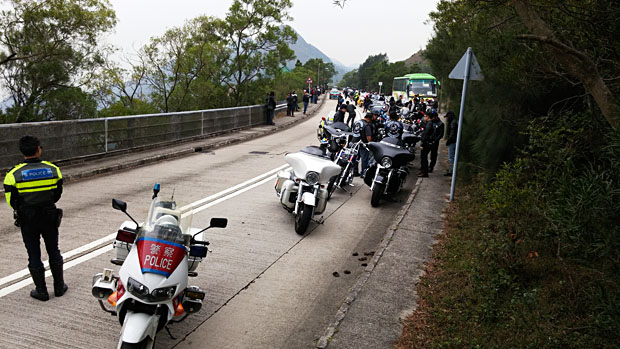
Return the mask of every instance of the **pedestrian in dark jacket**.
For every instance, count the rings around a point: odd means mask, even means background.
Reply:
[[[346,122],[350,127],[351,128],[353,128],[353,124],[355,120],[356,114],[356,109],[355,104],[351,103],[350,104],[347,100],[346,105],[347,103],[347,111],[349,115]]]
[[[344,122],[347,109],[347,105],[344,103],[340,105],[340,109],[334,115],[333,121],[334,123],[339,122]]]
[[[275,113],[276,103],[275,99],[275,95],[273,91],[271,91],[268,96],[266,100],[267,118],[267,125],[276,125],[273,121]]]
[[[286,100],[287,102],[287,116],[295,117],[294,116],[294,99],[291,93],[290,92],[287,96]]]
[[[428,156],[431,150],[432,141],[433,137],[433,130],[431,118],[429,114],[424,114],[423,121],[424,125],[423,127],[424,129],[421,136],[420,140],[421,144],[420,148],[421,150],[420,154],[421,164],[420,172],[418,173],[418,177],[428,177],[429,168],[428,163]]]
[[[294,111],[298,111],[299,109],[298,101],[298,97],[295,91],[292,92],[293,102],[293,107]]]
[[[445,174],[445,176],[451,176],[454,164],[455,156],[456,144],[458,129],[458,122],[453,111],[448,111],[446,115],[447,123],[448,126],[447,131],[447,138],[446,145],[448,146],[449,158],[449,163],[450,165]]]
[[[303,112],[304,116],[306,114],[307,108],[310,101],[310,96],[307,91],[305,91],[303,96],[302,99],[304,107]]]
[[[431,150],[430,155],[431,159],[428,171],[430,173],[432,173],[436,164],[437,160],[439,144],[444,135],[445,130],[445,126],[441,120],[436,112],[431,112],[431,125],[433,129],[433,134],[432,139]]]

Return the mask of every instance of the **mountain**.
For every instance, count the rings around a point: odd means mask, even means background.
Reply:
[[[431,72],[430,62],[428,60],[424,55],[424,51],[420,50],[404,61],[407,65],[411,66],[412,65],[417,64],[420,69],[420,72],[424,72],[429,73]]]
[[[292,50],[294,50],[296,57],[303,63],[313,58],[319,58],[326,62],[333,63],[337,73],[335,77],[334,75],[333,81],[338,82],[346,72],[351,71],[353,68],[348,67],[341,63],[329,57],[316,47],[306,41],[300,34],[296,32],[298,38],[296,43],[289,45]],[[289,69],[293,69],[295,66],[296,60],[290,60],[286,65]]]

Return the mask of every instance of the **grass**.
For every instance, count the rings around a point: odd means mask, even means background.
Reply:
[[[399,348],[620,348],[620,313],[618,295],[618,275],[612,276],[578,262],[555,257],[552,248],[546,248],[541,241],[531,241],[521,244],[520,240],[505,243],[513,248],[513,255],[503,253],[489,236],[493,236],[497,220],[490,216],[480,186],[471,185],[462,192],[458,202],[449,206],[442,236],[434,249],[433,257],[426,267],[426,274],[417,285],[418,305],[416,310],[405,322],[402,336],[394,345]]]

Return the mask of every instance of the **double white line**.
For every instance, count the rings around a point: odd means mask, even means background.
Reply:
[[[252,189],[275,179],[277,172],[287,169],[290,165],[286,164],[222,191],[189,204],[180,208],[183,217],[194,214],[232,198]],[[62,253],[65,261],[63,268],[65,270],[89,260],[111,250],[112,246],[111,242],[115,239],[117,233],[114,233],[70,251]],[[0,289],[0,298],[5,296],[28,285],[32,284],[28,269],[23,269],[0,279],[0,287],[7,284],[11,284]],[[49,269],[45,274],[47,278],[52,275]],[[45,260],[44,267],[49,268],[49,261]]]

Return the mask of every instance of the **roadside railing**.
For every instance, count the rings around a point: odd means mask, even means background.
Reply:
[[[190,140],[239,129],[265,124],[266,120],[266,111],[264,105],[170,113],[73,120],[10,124],[0,125],[0,168],[5,169],[9,168],[23,159],[18,148],[18,141],[24,135],[33,135],[39,138],[44,149],[46,160],[59,161],[102,154],[126,151],[148,146],[160,146],[186,140]],[[277,112],[286,107],[278,106]]]

